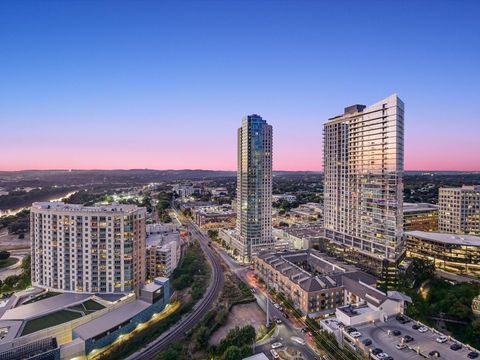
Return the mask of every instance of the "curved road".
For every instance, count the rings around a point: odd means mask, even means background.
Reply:
[[[213,303],[217,298],[223,286],[223,272],[219,260],[213,250],[208,245],[209,239],[201,232],[187,219],[188,226],[192,234],[192,237],[196,237],[210,264],[212,269],[212,281],[203,297],[197,303],[191,311],[182,317],[182,319],[171,328],[149,344],[127,358],[128,360],[139,359],[144,359],[148,360],[156,358],[160,352],[173,342],[183,337],[185,333],[198,324],[211,307]]]

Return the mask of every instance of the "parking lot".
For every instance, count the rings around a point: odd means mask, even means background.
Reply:
[[[468,359],[468,353],[473,351],[465,347],[456,351],[450,349],[450,346],[454,343],[451,339],[444,343],[437,343],[436,338],[441,334],[434,332],[430,329],[424,333],[420,333],[418,330],[412,329],[413,321],[405,324],[401,323],[395,319],[391,319],[384,323],[368,324],[356,327],[359,332],[363,335],[355,341],[358,347],[368,351],[375,348],[380,348],[386,353],[396,359],[408,359],[432,358],[429,354],[433,351],[438,351],[440,355],[440,359],[454,360],[463,359]],[[414,338],[414,341],[408,343],[406,349],[398,350],[395,346],[402,341],[402,336],[409,335]],[[366,347],[360,342],[368,338],[372,340],[372,344]],[[391,332],[398,329],[402,335],[394,336]]]

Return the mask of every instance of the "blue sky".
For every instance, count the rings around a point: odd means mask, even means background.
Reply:
[[[236,131],[243,115],[259,113],[274,127],[274,169],[321,170],[322,125],[327,118],[341,113],[344,107],[356,103],[370,104],[395,92],[406,102],[406,169],[480,170],[480,40],[479,1],[68,1],[1,1],[0,6],[0,119],[3,135],[0,147],[0,170],[35,168],[191,168],[236,169]]]

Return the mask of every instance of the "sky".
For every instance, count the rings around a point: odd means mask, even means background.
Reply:
[[[0,170],[43,169],[201,169],[236,170],[236,132],[243,116],[257,112],[274,127],[274,170],[322,170],[322,128],[326,119],[342,113],[345,106],[358,103],[368,105],[395,93],[405,102],[405,169],[410,170],[480,170],[480,1],[199,1],[0,1]]]

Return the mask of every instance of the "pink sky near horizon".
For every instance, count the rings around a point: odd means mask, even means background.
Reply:
[[[210,145],[191,139],[179,144],[169,140],[159,143],[140,140],[134,141],[121,140],[110,143],[91,143],[84,147],[79,147],[68,141],[38,142],[33,145],[33,149],[22,142],[14,149],[10,146],[6,156],[0,156],[0,170],[7,171],[34,169],[137,169],[145,168],[154,169],[193,169],[236,170],[236,145],[233,138],[218,140],[213,145],[211,140]],[[409,170],[480,171],[480,141],[456,138],[447,142],[441,139],[436,142],[428,141],[417,142],[409,141],[405,146],[405,169]],[[306,137],[303,142],[295,142],[296,145],[276,144],[274,139],[274,169],[298,171],[306,170],[317,171],[322,169],[321,143]]]

